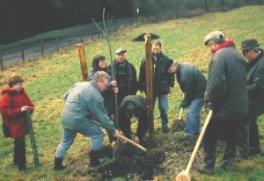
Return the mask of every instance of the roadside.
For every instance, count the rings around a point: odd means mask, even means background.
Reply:
[[[93,23],[81,25],[53,31],[41,34],[3,46],[0,46],[0,70],[11,66],[15,64],[24,63],[22,62],[34,60],[48,56],[56,52],[67,49],[72,46],[79,43],[88,42],[98,39],[102,38],[102,35]],[[116,19],[111,22],[111,31],[113,32],[117,31],[120,27],[127,28],[132,28],[133,24],[137,23],[138,18],[130,17],[131,18]],[[98,24],[102,25],[102,22]]]

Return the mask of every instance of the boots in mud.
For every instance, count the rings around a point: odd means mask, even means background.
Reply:
[[[63,170],[67,167],[62,165],[63,158],[56,158],[55,156],[54,163],[54,170],[60,171],[58,170]]]
[[[213,154],[205,154],[204,161],[204,165],[200,166],[197,170],[199,170],[197,171],[203,174],[209,175],[213,175],[214,173],[215,157],[215,155]]]
[[[98,150],[94,151],[96,150],[91,150],[89,154],[90,166],[93,167],[99,166],[101,163],[99,159],[101,156],[101,150]]]

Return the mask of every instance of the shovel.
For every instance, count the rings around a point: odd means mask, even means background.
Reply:
[[[200,135],[199,136],[193,151],[190,159],[186,168],[186,169],[179,173],[176,177],[176,181],[191,181],[191,178],[189,172],[192,165],[197,152],[202,140],[205,133],[207,127],[212,116],[213,112],[212,110],[209,110],[209,112],[206,119],[201,131]]]
[[[179,115],[178,120],[178,121],[182,121],[182,117],[183,109],[181,106]]]

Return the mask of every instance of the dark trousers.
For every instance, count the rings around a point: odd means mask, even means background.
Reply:
[[[257,121],[257,117],[252,117],[250,118],[249,119],[249,151],[254,154],[255,153],[259,153],[261,149],[260,147],[259,132]]]
[[[217,141],[221,137],[219,136],[223,134],[225,135],[225,139],[224,140],[226,144],[226,147],[224,152],[223,161],[233,161],[235,157],[236,150],[236,146],[239,146],[240,149],[247,154],[247,122],[246,118],[241,119],[229,120],[221,120],[213,118],[210,121],[204,136],[204,161],[206,166],[209,167],[213,168],[215,164],[216,155],[215,157]]]
[[[17,164],[18,167],[20,171],[25,170],[26,168],[26,156],[25,143],[24,136],[17,138],[14,139],[14,163]]]
[[[130,118],[129,118],[125,115],[124,114],[120,114],[119,117],[119,124],[120,128],[126,137],[131,138],[131,132],[132,134],[131,127],[131,123]],[[138,122],[136,134],[140,139],[143,137],[146,132],[148,128],[148,123],[146,118],[147,117],[142,115],[142,117],[138,118]]]

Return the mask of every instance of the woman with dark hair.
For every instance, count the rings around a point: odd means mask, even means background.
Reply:
[[[111,119],[111,117],[114,113],[115,109],[114,104],[114,93],[118,94],[117,83],[115,80],[112,80],[109,84],[107,90],[104,90],[106,91],[102,93],[104,100],[104,105],[108,113],[108,115]],[[105,58],[105,56],[101,55],[96,55],[93,59],[92,63],[92,67],[93,67],[89,74],[89,81],[93,79],[94,76],[97,71],[102,71],[106,72],[111,78],[111,71],[107,65]],[[114,139],[110,136],[112,135],[108,134],[110,142],[111,143]]]
[[[0,111],[3,119],[3,123],[10,131],[10,137],[14,138],[14,162],[18,167],[20,171],[26,171],[26,154],[25,141],[24,137],[28,132],[26,119],[24,113],[24,111],[28,110],[32,113],[34,111],[34,107],[33,103],[26,93],[24,88],[22,86],[23,80],[21,76],[16,75],[11,77],[8,83],[9,87],[8,88],[4,88],[0,91],[3,97],[0,100]]]
[[[92,67],[93,67],[89,74],[89,80],[92,80],[94,75],[97,71],[104,71],[110,75],[111,77],[111,71],[109,71],[108,67],[107,69],[107,64],[105,58],[105,56],[101,55],[96,55],[93,59],[92,63]]]
[[[93,67],[89,74],[89,81],[93,79],[94,74],[98,71],[102,71],[106,72],[111,78],[111,72],[108,67],[105,58],[105,56],[101,55],[96,55],[93,59],[92,63],[92,67]],[[107,111],[109,116],[113,114],[114,112],[114,105],[113,107],[114,101],[114,95],[113,88],[117,88],[117,82],[112,80],[109,84],[108,88],[103,94],[104,99],[105,103],[105,107]]]

